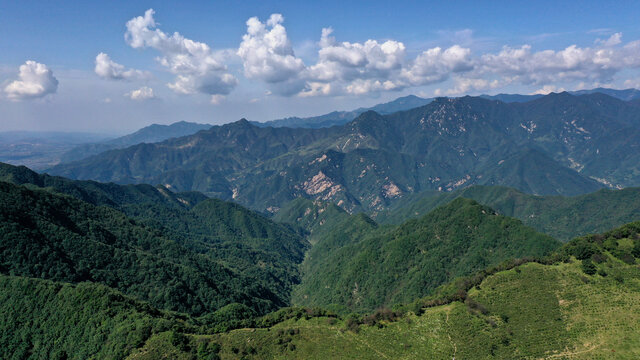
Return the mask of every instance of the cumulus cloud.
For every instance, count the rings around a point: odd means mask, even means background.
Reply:
[[[454,45],[444,50],[439,47],[429,49],[419,54],[412,64],[402,71],[401,76],[410,84],[414,86],[427,85],[441,82],[449,78],[450,74],[465,72],[473,69],[473,64],[471,58],[471,50],[467,48],[463,48],[457,45]]]
[[[243,37],[237,53],[242,58],[244,67],[245,76],[249,78],[257,78],[265,81],[269,83],[275,83],[285,81],[298,75],[305,67],[301,59],[297,58],[294,53],[289,40],[285,29],[282,23],[284,20],[283,16],[279,14],[272,14],[266,23],[262,23],[257,17],[252,17],[246,22],[247,28],[247,32]]]
[[[372,39],[361,42],[339,42],[333,35],[333,28],[323,28],[318,45],[318,58],[315,64],[306,67],[303,61],[295,56],[283,24],[283,16],[274,13],[265,24],[255,17],[247,20],[247,32],[244,37],[237,54],[243,59],[245,77],[252,79],[259,79],[269,84],[271,90],[281,95],[320,96],[346,94],[360,95],[374,92],[399,90],[412,86],[426,85],[445,81],[450,75],[471,70],[473,66],[470,50],[457,45],[444,49],[437,47],[423,52],[414,60],[406,60],[406,48],[403,43],[395,40],[380,41]]]
[[[392,39],[382,40],[370,39],[360,42],[338,41],[331,26],[324,28],[316,45],[317,58],[308,64],[295,54],[281,14],[272,14],[266,21],[253,16],[246,21],[246,31],[237,49],[213,51],[207,44],[186,38],[179,33],[166,33],[158,29],[153,10],[149,9],[142,15],[127,21],[125,39],[132,48],[141,49],[150,48],[160,52],[157,61],[176,77],[167,86],[178,94],[210,94],[213,103],[217,103],[237,86],[238,82],[225,63],[240,61],[245,79],[263,81],[270,94],[307,97],[342,95],[359,95],[440,84],[447,84],[436,91],[441,94],[455,95],[498,88],[506,85],[527,86],[544,92],[552,86],[571,86],[576,83],[603,84],[611,83],[621,71],[640,68],[640,40],[623,44],[621,32],[604,39],[596,39],[591,46],[584,47],[572,45],[560,50],[536,50],[531,45],[507,46],[496,52],[474,53],[468,45],[472,42],[473,32],[468,29],[450,34],[449,38],[455,45],[420,50],[416,56],[408,57],[406,47],[402,42]],[[111,79],[127,79],[141,76],[140,72],[116,63],[102,52],[96,59],[96,74]]]
[[[380,43],[375,40],[368,40],[363,43],[337,42],[331,35],[334,29],[324,28],[321,37],[318,63],[312,69],[312,77],[323,80],[345,79],[344,80],[375,78],[385,77],[392,71],[401,68],[405,55],[405,47],[403,43],[391,40]]]
[[[259,79],[269,84],[272,91],[279,94],[290,95],[299,92],[304,86],[305,82],[301,75],[305,69],[305,65],[301,59],[295,56],[285,28],[282,24],[284,20],[283,16],[279,14],[272,14],[264,24],[255,16],[246,21],[247,32],[242,38],[237,54],[242,60],[244,69],[244,75],[250,79]]]
[[[4,90],[10,100],[16,101],[30,99],[40,98],[56,92],[58,87],[58,80],[54,77],[53,73],[46,65],[30,60],[19,67],[18,80],[12,81],[6,86]]]
[[[551,50],[533,51],[530,45],[524,45],[518,48],[504,47],[498,54],[486,54],[481,56],[479,72],[486,74],[496,74],[507,77],[512,77],[512,81],[527,85],[541,85],[562,82],[580,81],[607,82],[611,81],[614,75],[626,68],[635,68],[640,66],[640,42],[636,41],[622,46],[618,46],[621,42],[621,34],[617,33],[606,40],[596,42],[596,47],[580,47],[572,45],[558,51]]]
[[[148,79],[152,76],[149,72],[132,69],[125,70],[125,66],[122,65],[115,62],[105,53],[99,53],[96,57],[94,70],[97,75],[105,79],[120,80]]]
[[[374,92],[389,91],[442,83],[452,78],[453,88],[438,91],[450,95],[497,88],[509,84],[537,86],[542,90],[552,84],[577,82],[610,83],[616,74],[626,69],[640,68],[640,41],[622,44],[622,33],[616,33],[605,39],[597,39],[592,47],[569,46],[564,49],[534,51],[531,45],[525,44],[518,47],[505,46],[499,52],[474,55],[471,49],[458,44],[446,48],[436,47],[422,51],[415,58],[407,59],[404,43],[394,40],[379,41],[371,39],[363,42],[338,42],[333,35],[333,28],[323,28],[318,45],[317,63],[307,66],[294,54],[280,15],[274,14],[265,24],[255,17],[247,20],[247,32],[237,54],[243,58],[245,76],[252,79],[260,79],[271,85],[271,89],[282,95],[317,96],[348,94],[360,95]],[[469,29],[460,36],[468,40],[473,35]]]
[[[155,98],[154,92],[152,88],[145,86],[142,87],[136,90],[134,90],[126,94],[125,95],[136,101],[143,101],[153,99]]]
[[[227,95],[237,84],[237,79],[229,73],[224,61],[227,54],[223,51],[213,51],[207,44],[189,39],[176,32],[170,35],[157,28],[153,9],[148,9],[143,16],[138,16],[128,21],[126,25],[125,41],[133,48],[139,49],[150,48],[157,50],[161,55],[157,59],[161,65],[176,76],[175,81],[167,85],[176,92],[184,94],[190,94],[201,93],[211,95]]]

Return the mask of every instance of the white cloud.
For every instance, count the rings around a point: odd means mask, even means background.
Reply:
[[[296,58],[292,48],[285,29],[282,25],[284,18],[279,14],[272,14],[266,24],[261,22],[257,17],[252,17],[246,22],[247,28],[247,33],[245,34],[238,50],[238,54],[243,60],[245,75],[249,78],[258,78],[270,83],[275,83],[288,80],[301,72],[304,68],[304,64],[301,59]]]
[[[401,76],[410,84],[414,86],[426,85],[441,82],[447,79],[451,74],[465,72],[473,69],[471,57],[471,50],[467,48],[463,48],[457,45],[453,45],[443,51],[440,47],[429,49],[423,52],[414,60],[412,64],[403,70]]]
[[[541,94],[542,95],[546,95],[552,93],[557,93],[565,91],[565,89],[561,87],[557,87],[553,85],[546,85],[541,88],[531,93],[533,95]]]
[[[446,91],[446,95],[460,95],[467,94],[473,91],[481,91],[490,89],[494,89],[500,86],[500,82],[497,80],[490,81],[486,79],[476,78],[456,77],[454,81],[455,86],[453,88]]]
[[[246,32],[236,50],[214,51],[207,44],[188,39],[178,33],[168,34],[157,28],[153,10],[149,8],[144,15],[127,21],[125,39],[132,48],[152,48],[159,52],[158,62],[176,77],[168,86],[176,93],[189,94],[228,95],[239,82],[227,68],[226,63],[241,61],[245,78],[263,82],[270,93],[286,96],[311,96],[360,95],[447,83],[437,92],[450,95],[498,88],[506,85],[525,86],[542,90],[551,86],[575,87],[575,83],[610,84],[621,71],[640,68],[640,40],[623,44],[621,33],[614,33],[605,39],[596,39],[591,47],[572,45],[560,50],[535,50],[531,45],[505,46],[498,52],[474,54],[467,44],[472,44],[473,30],[467,29],[452,33],[446,37],[455,44],[448,47],[435,47],[421,51],[414,58],[407,58],[407,49],[403,43],[394,39],[380,40],[371,39],[361,42],[336,41],[331,27],[324,28],[316,45],[317,59],[309,65],[295,54],[281,14],[272,14],[265,22],[254,16],[246,20]],[[132,78],[136,72],[114,62],[105,54],[100,54],[96,61],[96,73],[109,78]],[[309,45],[304,45],[305,53],[311,53]]]
[[[243,59],[245,77],[252,79],[259,79],[269,84],[269,88],[280,95],[321,96],[346,94],[359,95],[375,92],[398,90],[413,86],[421,86],[445,81],[450,75],[472,70],[473,66],[470,49],[455,45],[445,49],[435,48],[425,51],[412,61],[406,61],[406,48],[403,43],[395,40],[380,41],[372,39],[361,42],[338,42],[333,35],[333,28],[324,28],[318,43],[318,58],[315,64],[307,66],[294,54],[280,14],[273,14],[265,24],[255,17],[247,20],[247,30],[237,54]],[[471,36],[471,31],[464,31],[465,36]]]
[[[136,90],[134,90],[126,94],[124,94],[132,99],[132,100],[141,101],[153,99],[155,98],[154,92],[152,88],[145,86],[142,87]]]
[[[149,72],[132,69],[125,70],[124,66],[115,62],[105,53],[99,53],[96,57],[94,70],[97,75],[105,79],[120,80],[148,79],[152,76]]]
[[[13,81],[6,86],[4,90],[10,100],[16,101],[28,99],[40,98],[56,92],[58,87],[58,80],[54,77],[53,73],[46,65],[30,60],[19,67],[18,80]]]
[[[368,40],[363,43],[337,42],[332,35],[333,29],[324,27],[319,44],[318,62],[309,68],[308,77],[311,81],[321,83],[332,83],[332,90],[355,94],[362,94],[374,91],[400,89],[403,85],[392,80],[393,74],[398,72],[404,64],[405,52],[405,45],[401,42],[390,40],[379,42],[375,40]],[[322,88],[324,91],[320,93],[326,96],[328,88],[315,85],[316,89]]]
[[[574,44],[560,51],[548,50],[533,52],[530,45],[524,45],[518,48],[504,47],[499,53],[482,55],[480,59],[481,66],[479,69],[480,73],[486,74],[490,73],[505,76],[512,77],[515,83],[541,85],[562,82],[582,81],[601,82],[609,82],[620,71],[626,68],[635,68],[640,66],[640,41],[632,42],[620,47],[621,41],[621,33],[616,33],[606,40],[596,41],[597,47],[579,47]]]
[[[244,73],[247,78],[261,80],[267,83],[274,92],[287,95],[294,94],[300,91],[304,87],[304,82],[299,75],[306,69],[302,60],[296,57],[293,50],[285,28],[281,23],[285,20],[281,14],[272,14],[266,23],[262,23],[257,17],[253,17],[246,21],[247,33],[242,37],[242,41],[236,54],[243,60]]]
[[[145,12],[144,16],[138,16],[128,21],[126,25],[125,41],[133,48],[152,48],[160,52],[161,56],[157,58],[160,64],[176,76],[175,82],[168,84],[169,88],[179,93],[186,94],[201,93],[211,95],[227,95],[237,84],[237,79],[229,73],[224,61],[228,54],[223,51],[213,51],[207,44],[188,39],[177,32],[170,35],[156,28],[156,23],[153,17],[154,11],[150,9]]]

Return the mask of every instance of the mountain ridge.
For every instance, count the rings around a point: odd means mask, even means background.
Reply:
[[[126,147],[142,143],[151,143],[160,142],[175,137],[179,137],[193,134],[201,130],[206,130],[213,125],[196,123],[192,122],[180,121],[168,125],[152,124],[142,128],[130,134],[101,142],[79,145],[62,154],[61,158],[61,162],[69,162],[79,160],[107,151]]]
[[[235,201],[258,211],[274,213],[284,204],[300,196],[323,201],[331,200],[350,212],[364,211],[375,212],[383,210],[406,194],[430,190],[449,191],[475,184],[512,186],[535,194],[573,195],[595,191],[599,188],[633,186],[640,182],[635,170],[640,170],[640,155],[624,150],[640,146],[640,116],[633,105],[605,95],[593,94],[576,96],[566,93],[548,95],[526,103],[507,103],[475,97],[437,98],[425,106],[385,115],[368,110],[346,125],[319,129],[258,127],[245,120],[214,127],[193,135],[152,144],[141,144],[125,149],[113,151],[50,169],[51,173],[73,178],[126,183],[144,182],[169,185],[175,191],[198,190],[208,195]],[[544,163],[537,168],[554,168],[541,175],[535,170],[537,162]]]

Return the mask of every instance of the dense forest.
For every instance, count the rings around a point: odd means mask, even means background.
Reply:
[[[98,358],[111,359],[313,358],[342,355],[340,347],[348,347],[347,354],[368,354],[368,358],[411,357],[418,353],[444,357],[454,354],[465,358],[504,357],[515,352],[531,357],[585,350],[581,338],[615,339],[593,349],[596,354],[613,347],[623,355],[634,354],[636,337],[615,338],[629,323],[627,319],[608,314],[610,327],[603,329],[596,318],[606,309],[631,308],[639,303],[637,283],[640,252],[640,224],[632,223],[602,234],[577,237],[564,244],[545,234],[567,234],[618,223],[635,216],[634,189],[603,191],[573,198],[529,196],[510,188],[474,187],[448,194],[423,194],[401,206],[376,214],[381,224],[365,213],[351,214],[333,203],[299,198],[285,205],[272,219],[232,203],[210,198],[196,192],[176,193],[162,186],[105,184],[37,174],[23,167],[4,165],[0,167],[0,312],[6,315],[0,323],[0,357],[13,359],[34,358],[71,359]],[[586,217],[590,213],[603,215],[571,230],[571,219]],[[577,313],[586,314],[589,322],[575,322]],[[441,329],[425,338],[427,328]],[[398,343],[388,343],[388,338],[404,338]],[[527,217],[529,213],[541,214],[540,219]],[[329,339],[332,346],[316,347]],[[550,296],[563,298],[550,304]]]

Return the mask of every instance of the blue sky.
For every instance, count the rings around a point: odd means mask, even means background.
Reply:
[[[409,94],[427,96],[512,92],[525,93],[544,92],[604,86],[619,88],[640,86],[640,28],[637,24],[640,13],[640,1],[595,2],[543,1],[437,1],[341,1],[306,2],[294,1],[112,1],[0,1],[0,130],[69,130],[124,133],[152,123],[169,123],[181,120],[219,124],[243,118],[265,120],[287,116],[305,116],[375,104]],[[246,22],[255,16],[251,26]]]

